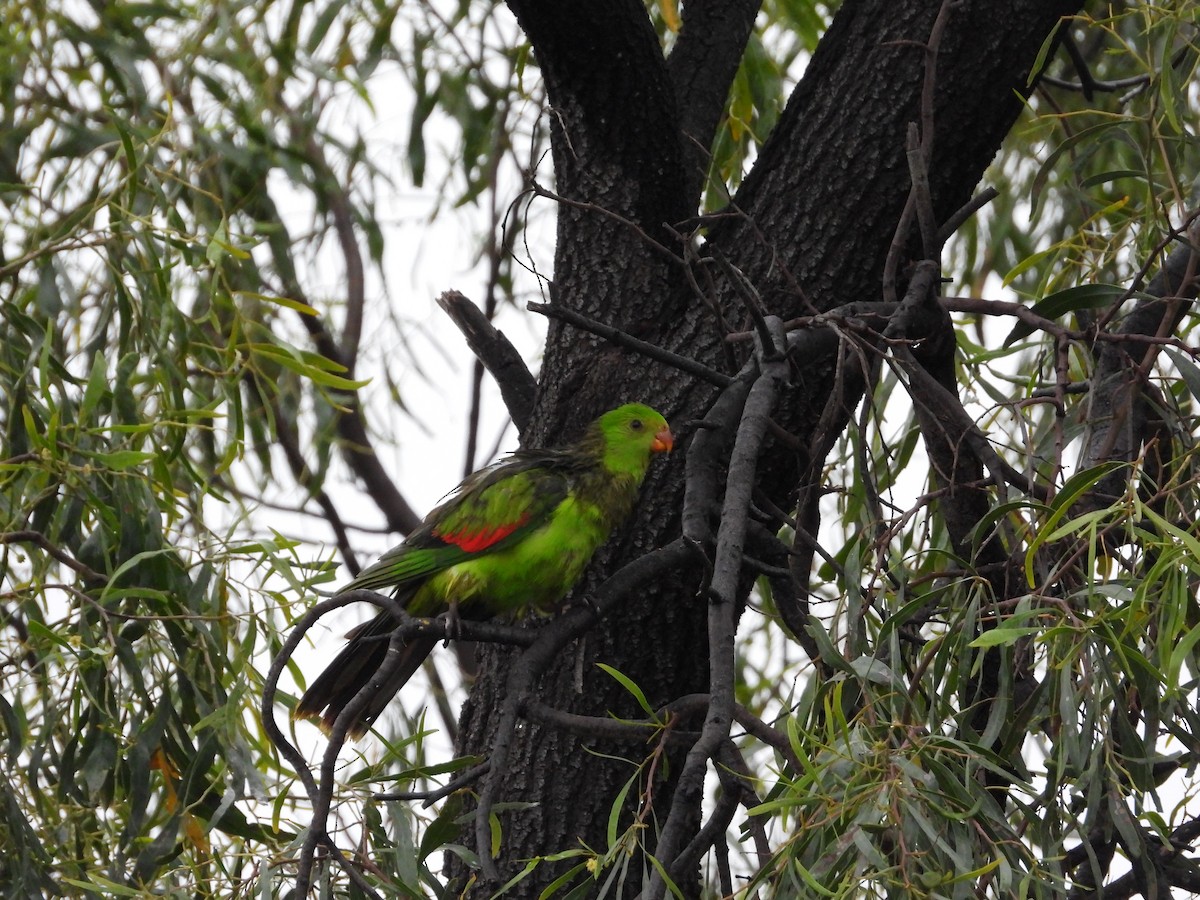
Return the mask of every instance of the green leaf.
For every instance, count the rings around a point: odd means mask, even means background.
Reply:
[[[1041,166],[1033,179],[1030,192],[1032,201],[1031,219],[1035,220],[1039,213],[1043,190],[1054,168],[1062,157],[1072,152],[1077,146],[1096,141],[1108,132],[1116,128],[1128,127],[1128,123],[1120,119],[1116,119],[1097,123],[1072,134],[1058,145]]]
[[[982,649],[1000,646],[1010,646],[1022,638],[1040,633],[1043,629],[1037,626],[1014,626],[1003,625],[986,631],[970,642],[970,646]]]
[[[122,471],[134,468],[140,468],[155,458],[155,454],[136,450],[118,450],[114,451],[89,453],[88,456],[103,467],[113,471]]]
[[[1056,320],[1069,313],[1085,310],[1106,309],[1130,293],[1122,286],[1103,284],[1084,284],[1054,292],[1033,305],[1031,311],[1043,319]],[[1033,324],[1022,321],[1018,321],[1004,341],[1004,346],[1007,347],[1033,333],[1036,329]]]
[[[248,348],[253,355],[265,357],[279,364],[316,384],[347,392],[353,392],[369,384],[370,380],[351,380],[332,373],[336,371],[345,371],[345,367],[318,354],[268,343],[253,343]]]
[[[656,713],[649,704],[644,694],[638,685],[614,667],[603,663],[597,663],[597,666],[621,684],[629,694],[635,698],[641,708],[653,719],[657,720]]]
[[[1193,361],[1190,356],[1173,347],[1168,347],[1164,350],[1170,358],[1183,379],[1189,391],[1194,398],[1200,399],[1200,368]]]
[[[88,422],[92,417],[102,396],[108,389],[108,371],[107,360],[104,354],[98,352],[94,358],[85,391],[80,403],[79,414],[79,422]]]
[[[222,219],[207,245],[206,252],[206,257],[210,263],[216,266],[220,265],[227,254],[237,258],[248,258],[249,254],[232,245],[229,240],[226,220]]]
[[[234,296],[241,298],[250,298],[300,312],[305,315],[316,317],[320,314],[315,308],[299,300],[284,296],[273,294],[265,294],[247,291],[235,291]]]
[[[1054,532],[1056,524],[1068,514],[1075,502],[1110,473],[1127,464],[1119,461],[1112,461],[1095,466],[1077,473],[1067,480],[1055,496],[1051,506],[1051,512],[1027,547],[1025,555],[1025,569],[1027,581],[1031,588],[1036,586],[1034,567],[1036,555],[1041,546],[1047,541],[1057,537]]]
[[[104,878],[94,872],[89,880],[84,880],[67,877],[62,877],[63,882],[101,896],[144,897],[144,891],[137,889],[131,888]]]

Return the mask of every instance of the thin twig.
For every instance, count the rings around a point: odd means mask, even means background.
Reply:
[[[108,578],[80,561],[70,554],[53,543],[44,535],[39,532],[31,530],[20,530],[16,531],[0,533],[0,544],[7,544],[26,543],[35,545],[59,562],[89,580],[93,580],[103,585],[108,583]]]
[[[666,731],[666,720],[638,720],[618,719],[572,713],[556,708],[537,700],[528,700],[522,708],[522,714],[528,719],[586,738],[602,739],[616,743],[644,744],[661,732],[670,744],[691,745],[698,737],[698,732],[681,731],[673,729]]]
[[[698,377],[719,387],[725,387],[734,379],[693,359],[679,355],[656,345],[640,340],[617,328],[598,322],[572,310],[555,304],[532,302],[527,304],[527,310],[560,320],[641,354]]]
[[[761,346],[770,346],[771,336],[766,323],[767,311],[761,297],[751,281],[736,267],[728,259],[719,249],[713,247],[713,257],[726,275],[751,317]]]
[[[976,212],[999,196],[999,192],[995,187],[989,186],[974,196],[942,224],[937,233],[936,244],[939,248],[944,246],[965,222]]]
[[[400,801],[422,801],[423,807],[427,808],[439,800],[475,782],[487,774],[491,767],[490,761],[485,761],[472,766],[454,777],[444,786],[424,791],[404,791],[382,792],[372,795],[374,800],[385,801],[393,800]]]
[[[293,627],[272,663],[265,680],[260,708],[264,730],[268,738],[295,771],[314,807],[314,818],[301,850],[295,887],[295,896],[306,897],[309,889],[316,846],[327,837],[325,818],[318,819],[315,811],[322,806],[328,809],[328,800],[322,801],[322,793],[332,791],[332,784],[322,785],[314,779],[304,755],[284,734],[275,717],[275,699],[279,679],[308,630],[326,613],[363,598],[356,596],[359,592],[352,592],[320,602],[313,606]],[[342,868],[349,871],[353,868],[346,856],[335,846],[330,845],[332,855]],[[403,612],[398,603],[390,598],[376,595],[381,605],[394,607],[396,611]],[[371,896],[378,897],[372,890]]]
[[[300,854],[295,892],[302,897],[307,895],[315,852],[328,836],[326,825],[335,780],[334,771],[338,755],[352,724],[373,695],[401,662],[400,647],[416,636],[445,635],[445,623],[439,620],[413,618],[393,597],[366,590],[353,590],[315,604],[293,627],[271,666],[264,685],[261,709],[264,729],[269,739],[294,768],[313,805],[313,820]],[[325,614],[354,602],[369,602],[384,609],[397,620],[397,628],[387,637],[389,647],[383,664],[342,710],[329,733],[329,741],[322,759],[319,779],[314,779],[304,755],[283,733],[276,722],[274,708],[279,678],[305,635]],[[528,630],[486,622],[462,622],[460,626],[463,639],[525,644],[532,643],[536,634]],[[344,870],[353,871],[353,863],[331,843],[334,857]]]
[[[536,196],[552,200],[566,206],[599,214],[616,222],[632,230],[641,240],[671,263],[682,264],[683,261],[680,256],[653,238],[636,222],[618,213],[591,202],[574,200],[556,193],[539,185],[536,181],[531,180],[528,190]]]

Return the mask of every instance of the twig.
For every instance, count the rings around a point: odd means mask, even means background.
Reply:
[[[689,746],[697,739],[698,733],[672,729],[667,732],[665,720],[623,720],[572,713],[556,708],[537,700],[528,700],[521,709],[522,713],[527,719],[551,726],[582,737],[608,740],[612,742],[643,744],[661,732],[668,742]]]
[[[899,304],[895,301],[854,301],[820,313],[798,317],[785,321],[784,326],[789,335],[789,351],[794,352],[808,352],[808,348],[799,347],[794,332],[801,331],[811,332],[818,329],[836,327],[853,329],[859,327],[879,331],[886,325],[887,320],[896,310]],[[730,332],[725,339],[731,343],[751,341],[755,339],[756,331]]]
[[[989,186],[974,196],[942,224],[937,233],[936,244],[939,248],[944,246],[965,222],[976,212],[999,196],[999,192],[995,187]]]
[[[799,773],[803,771],[803,766],[792,745],[788,736],[769,724],[740,704],[734,706],[734,719],[746,732],[774,749],[792,766],[794,772]]]
[[[1038,75],[1039,84],[1047,84],[1062,89],[1082,92],[1089,101],[1094,92],[1114,92],[1130,88],[1142,89],[1154,83],[1155,76],[1162,73],[1139,75],[1110,80],[1099,80],[1094,77],[1086,60],[1076,46],[1068,31],[1064,30],[1063,41],[1080,78],[1080,82],[1073,82],[1047,74]],[[1189,44],[1185,43],[1175,52],[1169,64],[1171,68],[1176,66],[1193,51]],[[1120,99],[1123,104],[1138,92],[1132,91]]]
[[[1113,303],[1095,326],[1098,331],[1102,331],[1117,313],[1126,300],[1130,299],[1141,287],[1150,270],[1171,243],[1180,243],[1168,255],[1147,291],[1155,298],[1161,298],[1171,291],[1172,286],[1180,284],[1181,278],[1176,275],[1186,267],[1193,251],[1188,235],[1200,218],[1200,209],[1191,212],[1179,227],[1169,229],[1148,255],[1124,294]]]
[[[680,256],[653,238],[636,222],[614,211],[591,202],[575,200],[561,195],[543,187],[534,180],[530,180],[528,190],[536,196],[552,200],[568,207],[597,213],[614,221],[632,230],[641,240],[671,263],[681,264],[682,260]]]
[[[1139,75],[1109,80],[1098,80],[1090,77],[1090,86],[1094,91],[1113,92],[1127,88],[1149,86],[1153,80],[1153,76],[1147,75]],[[1039,85],[1047,85],[1066,90],[1084,92],[1086,88],[1082,81],[1078,82],[1072,82],[1066,79],[1047,74],[1043,74],[1037,77]],[[1131,92],[1131,97],[1137,92]]]
[[[487,774],[491,767],[490,761],[484,761],[458,774],[445,785],[441,787],[425,791],[406,791],[382,792],[372,795],[375,800],[386,801],[390,800],[405,801],[423,801],[422,805],[427,808],[437,801],[474,782]]]
[[[720,305],[715,298],[715,284],[708,267],[701,265],[703,261],[690,236],[677,234],[683,248],[685,263],[683,269],[685,279],[696,296],[712,314],[712,321],[717,335],[721,340],[721,349],[725,364],[731,370],[738,365],[732,349],[728,344],[728,336],[733,330],[726,318]],[[697,273],[701,273],[706,281],[703,287],[697,279]]]
[[[766,322],[767,310],[757,290],[747,277],[729,261],[726,255],[714,246],[713,257],[726,275],[751,317],[761,346],[769,347],[771,343],[771,336]]]
[[[269,739],[294,768],[313,805],[313,820],[300,854],[296,885],[296,896],[307,896],[316,847],[328,837],[326,825],[334,784],[334,771],[338,755],[351,725],[373,695],[401,662],[400,648],[415,636],[445,635],[445,623],[438,620],[413,618],[393,597],[366,590],[353,590],[315,604],[294,626],[272,663],[264,685],[261,709],[264,729]],[[308,630],[323,616],[334,610],[355,602],[369,602],[385,610],[397,620],[397,628],[388,635],[389,647],[383,664],[342,710],[330,731],[328,744],[322,760],[319,780],[314,779],[304,756],[283,733],[275,719],[274,707],[279,678]],[[534,641],[535,632],[489,622],[464,622],[460,624],[463,639],[525,644]],[[353,871],[353,865],[337,847],[330,843],[336,860],[346,871]]]
[[[39,532],[31,530],[20,530],[18,531],[0,533],[0,544],[28,543],[35,545],[57,561],[71,569],[88,580],[93,580],[102,585],[108,584],[108,577],[97,572],[67,552],[51,542],[47,537]]]
[[[294,892],[300,898],[306,897],[310,886],[313,860],[317,844],[328,838],[324,816],[318,819],[317,810],[323,808],[327,810],[333,784],[319,785],[312,775],[305,757],[283,732],[275,718],[275,698],[279,678],[308,630],[324,615],[331,611],[362,599],[357,591],[327,599],[313,606],[294,626],[271,664],[264,685],[261,706],[263,728],[269,740],[292,766],[314,807],[314,818],[301,850]],[[398,602],[382,595],[372,595],[371,600],[394,612],[404,613]],[[345,855],[330,841],[329,846],[334,857],[343,869],[351,872],[353,867]],[[372,897],[379,896],[366,888]]]
[[[614,343],[693,375],[719,387],[726,387],[733,379],[693,359],[679,355],[656,345],[640,340],[617,328],[601,323],[561,306],[548,303],[531,302],[526,305],[528,310],[557,319],[604,338]]]

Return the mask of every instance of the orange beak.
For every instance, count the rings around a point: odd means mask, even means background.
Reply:
[[[657,432],[651,445],[652,452],[669,452],[673,449],[674,439],[669,427],[665,426]]]

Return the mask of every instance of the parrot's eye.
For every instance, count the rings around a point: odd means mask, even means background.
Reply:
[[[635,431],[639,431],[643,429],[644,426],[642,421],[639,419],[633,419],[630,423],[631,429]]]

